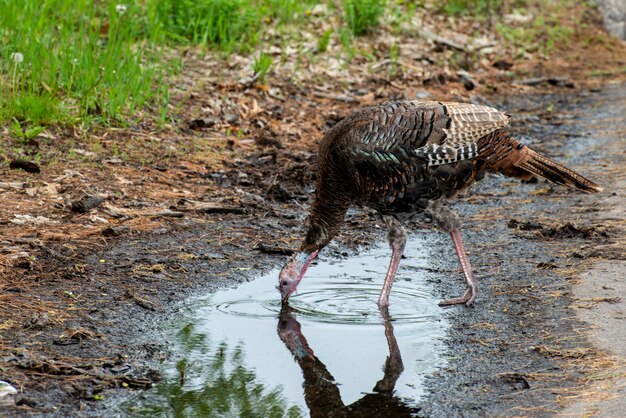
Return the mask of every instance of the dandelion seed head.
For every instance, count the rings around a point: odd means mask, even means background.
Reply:
[[[15,52],[11,54],[11,58],[15,64],[20,64],[22,61],[23,63],[24,58],[23,54],[19,52]]]
[[[115,8],[116,8],[117,13],[121,15],[125,14],[127,10],[127,6],[124,4],[117,4]]]

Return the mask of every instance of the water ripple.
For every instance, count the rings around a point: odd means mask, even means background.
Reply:
[[[332,277],[326,282],[316,281],[314,286],[303,287],[303,291],[291,296],[290,306],[302,316],[318,322],[337,324],[381,324],[381,318],[377,305],[382,283],[378,280],[372,280],[368,278],[346,280],[344,276],[334,281]],[[432,298],[421,284],[405,280],[395,282],[390,299],[390,310],[395,322],[409,322],[426,320],[434,314],[433,310],[437,308]],[[214,309],[225,314],[259,318],[276,317],[280,311],[281,305],[278,293],[275,291],[252,295],[243,298],[215,301]]]

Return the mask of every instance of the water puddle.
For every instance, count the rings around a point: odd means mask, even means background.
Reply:
[[[447,327],[442,310],[430,293],[428,280],[439,274],[426,270],[428,255],[426,237],[413,237],[409,242],[391,295],[389,312],[380,311],[376,304],[390,257],[390,249],[383,243],[360,255],[337,261],[321,261],[310,268],[296,295],[290,300],[290,309],[282,310],[276,287],[278,271],[273,271],[262,277],[233,289],[222,291],[195,301],[187,322],[175,324],[169,337],[175,360],[164,365],[165,380],[120,406],[125,416],[201,416],[206,417],[243,416],[266,417],[344,414],[363,416],[411,416],[417,413],[424,378],[444,364],[442,340]]]

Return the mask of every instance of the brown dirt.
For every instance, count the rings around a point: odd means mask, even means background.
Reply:
[[[262,268],[278,262],[264,252],[289,250],[297,246],[300,221],[313,191],[316,140],[331,126],[356,107],[384,100],[418,96],[442,100],[478,101],[500,97],[569,89],[550,82],[549,77],[565,77],[580,90],[595,89],[607,80],[625,77],[626,45],[601,34],[594,15],[588,18],[589,27],[578,31],[571,44],[555,50],[549,60],[537,56],[522,61],[493,53],[478,57],[471,70],[479,86],[470,91],[465,88],[453,65],[440,66],[454,51],[405,34],[401,40],[401,65],[395,74],[369,69],[370,63],[358,55],[345,69],[323,71],[319,62],[301,62],[299,74],[277,69],[265,83],[246,84],[239,81],[249,67],[250,58],[234,56],[224,62],[187,51],[183,73],[174,80],[173,106],[182,108],[170,125],[160,131],[148,122],[124,129],[98,129],[87,132],[52,126],[32,142],[23,145],[9,136],[8,129],[0,130],[1,141],[20,156],[41,155],[41,173],[31,174],[1,166],[0,234],[3,246],[0,255],[0,377],[20,390],[12,415],[44,414],[73,415],[100,398],[103,390],[113,387],[144,388],[160,377],[144,363],[159,352],[146,340],[139,350],[131,339],[139,339],[164,315],[171,315],[175,302],[191,293],[214,285],[180,278],[167,272],[182,268],[182,261],[204,256],[214,261],[214,273],[225,267]],[[171,235],[181,237],[180,252],[160,255],[155,247],[144,263],[131,266],[108,265],[101,253],[124,242],[158,241]],[[340,241],[356,247],[369,239],[362,230]],[[358,43],[380,52],[384,32]],[[199,240],[206,248],[202,254],[184,251],[186,240]],[[492,67],[498,59],[511,61],[518,76]],[[86,197],[101,197],[102,203],[81,213]],[[546,77],[545,81],[533,86],[515,82],[532,77]],[[243,281],[244,273],[221,279]],[[416,59],[416,53],[429,55],[430,61]],[[123,372],[130,363],[133,373]]]

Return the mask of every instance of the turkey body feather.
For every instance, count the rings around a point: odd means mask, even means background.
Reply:
[[[334,169],[338,169],[345,175],[344,180],[353,185],[350,189],[355,202],[388,213],[413,209],[425,205],[426,201],[443,197],[448,198],[467,187],[478,174],[476,164],[465,162],[477,156],[479,138],[508,125],[508,116],[490,107],[467,104],[414,101],[401,101],[384,103],[362,109],[341,121],[328,132],[320,145],[320,177],[335,177]]]

